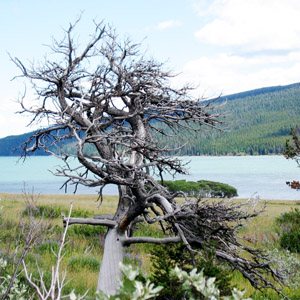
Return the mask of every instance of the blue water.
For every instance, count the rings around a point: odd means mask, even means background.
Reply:
[[[294,180],[298,180],[300,176],[300,171],[295,162],[288,160],[281,156],[240,156],[238,157],[195,157],[183,158],[185,161],[190,160],[189,169],[190,175],[186,176],[179,176],[175,179],[198,180],[203,179],[217,181],[229,184],[237,188],[238,192],[240,198],[247,198],[255,194],[263,199],[300,200],[300,192],[290,189],[284,182]],[[50,170],[55,171],[61,161],[54,157],[30,157],[25,162],[19,161],[17,157],[0,157],[0,193],[22,193],[25,184],[26,190],[44,194],[53,194],[64,193],[65,191],[60,189],[65,180],[61,177],[57,177],[51,174]],[[92,194],[97,193],[98,189],[94,188],[80,187],[77,192],[83,194]],[[115,186],[111,185],[104,188],[104,194],[116,194],[117,190]],[[67,193],[72,193],[74,188],[70,187]]]

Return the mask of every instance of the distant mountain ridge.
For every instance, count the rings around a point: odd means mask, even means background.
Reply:
[[[226,95],[227,96],[221,96],[218,101],[222,101],[226,100],[228,101],[236,99],[240,99],[251,96],[255,96],[264,94],[287,90],[288,89],[300,87],[300,81],[299,83],[295,83],[287,85],[283,85],[266,87],[251,90],[238,93]]]
[[[8,136],[0,139],[0,156],[16,156],[21,155],[21,151],[20,147],[23,143],[27,141],[27,139],[36,131],[31,131],[33,132],[25,133],[26,134]],[[49,155],[38,149],[34,155]]]
[[[285,141],[289,136],[290,128],[300,125],[300,83],[290,84],[291,85],[266,87],[220,97],[214,101],[217,105],[226,101],[227,103],[218,110],[221,114],[226,114],[226,126],[229,130],[222,131],[212,130],[205,130],[196,134],[192,134],[188,132],[183,132],[181,140],[177,139],[176,140],[164,138],[160,141],[163,144],[176,147],[186,142],[189,142],[177,155],[254,155],[279,154],[284,151]],[[0,139],[0,156],[7,156],[18,155],[21,153],[20,149],[15,151],[32,133],[27,133],[20,135],[10,136]],[[72,150],[72,142],[64,146]],[[35,155],[45,155],[42,151],[38,151]]]

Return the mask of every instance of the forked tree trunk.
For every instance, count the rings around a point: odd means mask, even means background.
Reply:
[[[109,228],[105,240],[104,248],[104,252],[101,264],[98,282],[97,289],[103,291],[105,294],[114,295],[116,294],[122,278],[122,274],[120,270],[119,264],[123,261],[125,253],[125,248],[121,241],[123,234],[118,232],[117,228]]]

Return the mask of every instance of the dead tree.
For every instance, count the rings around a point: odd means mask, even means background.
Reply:
[[[166,135],[178,138],[183,130],[198,130],[209,127],[217,128],[220,124],[219,117],[209,103],[203,103],[203,99],[191,96],[191,89],[187,86],[175,89],[170,84],[173,75],[161,64],[140,54],[139,45],[127,40],[120,42],[112,28],[96,23],[96,29],[86,47],[76,45],[73,34],[74,26],[70,25],[62,41],[55,41],[51,47],[54,54],[53,61],[49,57],[39,66],[26,67],[17,57],[12,59],[20,70],[23,76],[31,82],[37,97],[27,104],[25,96],[20,101],[23,112],[33,114],[32,124],[47,119],[50,126],[35,132],[23,146],[24,155],[39,149],[60,157],[65,164],[54,175],[67,177],[65,186],[81,184],[90,187],[99,187],[99,194],[102,202],[102,189],[108,184],[117,185],[119,193],[119,202],[115,214],[109,217],[99,215],[92,219],[70,219],[70,224],[87,224],[108,226],[99,278],[98,288],[108,294],[115,294],[120,276],[119,263],[123,261],[125,248],[134,243],[160,243],[183,242],[192,254],[206,247],[215,247],[217,257],[228,262],[242,273],[257,288],[274,286],[262,275],[269,272],[278,280],[278,275],[271,267],[264,254],[245,246],[236,236],[236,230],[246,220],[257,215],[257,212],[245,212],[239,205],[220,203],[212,204],[188,200],[180,206],[176,201],[179,193],[171,194],[156,178],[163,180],[164,173],[186,174],[184,166],[178,158],[166,155],[172,150],[162,145],[160,137]],[[132,233],[136,223],[141,221],[151,224],[158,222],[166,233],[166,238],[133,237]],[[69,139],[76,147],[75,154],[67,152],[63,146]],[[69,162],[73,158],[79,161],[79,166],[73,168]],[[248,252],[248,256],[242,256],[244,251]]]

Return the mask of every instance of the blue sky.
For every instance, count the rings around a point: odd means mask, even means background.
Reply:
[[[267,86],[288,84],[300,81],[300,0],[294,0],[109,0],[59,0],[44,1],[40,0],[6,0],[0,2],[0,66],[1,91],[0,104],[0,138],[9,135],[21,133],[35,129],[26,127],[28,119],[24,116],[14,114],[20,108],[15,101],[19,94],[24,92],[23,80],[10,80],[20,72],[9,59],[9,55],[20,58],[25,64],[42,61],[47,49],[46,44],[51,44],[52,37],[61,38],[63,28],[67,28],[69,23],[74,21],[81,12],[83,12],[80,24],[77,28],[78,39],[83,43],[94,28],[93,20],[106,22],[115,27],[121,39],[128,37],[134,41],[141,42],[147,53],[160,61],[165,62],[168,67],[180,74],[174,83],[190,82],[198,87],[197,93],[209,97],[234,93]]]

